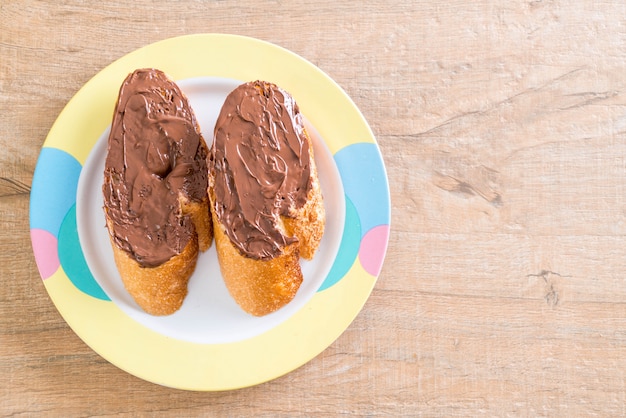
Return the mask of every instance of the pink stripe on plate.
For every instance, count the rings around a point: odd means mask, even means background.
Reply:
[[[389,225],[379,225],[369,230],[362,238],[359,253],[359,260],[364,269],[370,274],[377,277],[382,267],[387,245],[389,234]]]
[[[54,274],[60,266],[60,263],[58,255],[58,240],[50,232],[40,229],[31,229],[30,234],[35,258],[41,277],[45,280]]]

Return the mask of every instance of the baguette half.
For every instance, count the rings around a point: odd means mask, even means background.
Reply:
[[[325,223],[323,201],[315,164],[312,144],[307,134],[297,105],[289,94],[272,83],[257,81],[243,84],[228,95],[216,124],[214,139],[209,158],[209,195],[215,233],[215,243],[222,276],[230,294],[243,310],[255,316],[263,316],[282,308],[294,298],[303,280],[299,258],[312,259],[321,241]]]
[[[125,288],[144,311],[153,315],[170,315],[180,308],[187,293],[188,280],[195,268],[199,252],[208,249],[212,241],[213,231],[207,192],[208,182],[207,162],[208,148],[201,134],[194,114],[185,96],[177,85],[162,71],[154,69],[139,69],[128,75],[120,89],[109,138],[103,185],[105,217],[116,264]]]

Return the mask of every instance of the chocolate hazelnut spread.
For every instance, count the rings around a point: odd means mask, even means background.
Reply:
[[[240,85],[228,95],[216,122],[214,140],[211,150],[210,161],[216,203],[214,209],[217,217],[231,241],[244,255],[254,259],[268,260],[280,255],[285,246],[297,241],[296,237],[286,236],[278,225],[280,216],[291,217],[305,204],[311,185],[311,174],[309,145],[299,108],[290,94],[273,84],[261,81],[256,81]]]
[[[195,232],[193,223],[189,217],[182,214],[179,200],[180,196],[187,201],[199,201],[207,197],[208,175],[206,161],[207,151],[198,129],[194,114],[179,87],[161,71],[152,69],[141,69],[134,72],[127,77],[121,86],[109,136],[104,175],[104,208],[108,219],[109,232],[115,244],[128,253],[143,267],[156,267],[181,253]]]

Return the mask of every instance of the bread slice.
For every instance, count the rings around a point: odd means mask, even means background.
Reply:
[[[222,275],[230,294],[243,310],[255,316],[263,316],[280,309],[294,298],[303,280],[299,258],[312,259],[322,239],[325,222],[323,202],[310,139],[306,132],[297,104],[288,93],[271,83],[258,81],[243,84],[228,95],[216,123],[214,139],[209,158],[209,198],[211,204],[217,254]]]
[[[143,267],[128,253],[115,244],[115,240],[111,239],[115,263],[121,276],[125,288],[135,301],[146,313],[157,316],[169,315],[177,311],[181,306],[187,294],[187,287],[189,279],[195,269],[199,251],[198,240],[191,239],[181,253],[174,256],[166,262],[156,267]]]
[[[151,315],[170,315],[180,308],[187,293],[188,281],[195,268],[199,252],[208,249],[212,241],[213,231],[208,202],[208,172],[206,159],[209,150],[201,134],[193,112],[180,88],[164,73],[155,69],[139,69],[130,74],[121,86],[110,132],[103,184],[105,217],[116,264],[125,287],[140,307]]]

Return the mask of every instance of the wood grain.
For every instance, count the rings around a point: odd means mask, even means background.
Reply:
[[[626,416],[626,25],[626,3],[619,1],[497,1],[331,2],[225,1],[135,2],[105,1],[54,2],[0,1],[0,228],[0,414],[4,416],[342,416]],[[279,379],[251,388],[221,393],[191,393],[156,386],[129,375],[101,359],[69,329],[49,299],[39,277],[30,246],[27,206],[32,175],[45,136],[65,104],[85,82],[114,60],[143,45],[172,36],[201,32],[223,32],[252,36],[278,44],[307,58],[335,79],[359,106],[377,136],[389,177],[392,202],[392,230],[386,262],[373,293],[356,320],[338,340],[311,362]]]

